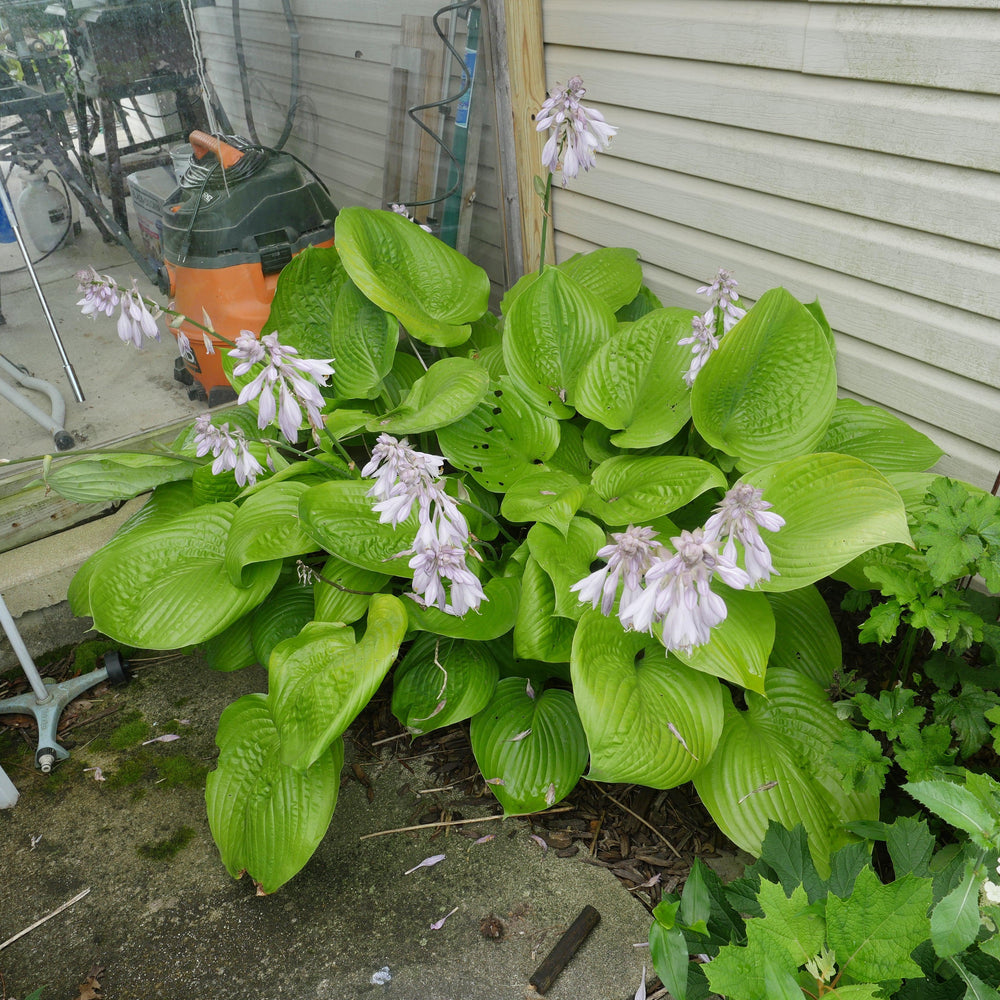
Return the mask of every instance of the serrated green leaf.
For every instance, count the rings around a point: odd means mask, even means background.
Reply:
[[[930,875],[929,863],[936,847],[935,837],[930,833],[926,820],[901,816],[886,828],[886,843],[896,879],[909,873],[921,877]]]
[[[763,497],[786,522],[778,532],[765,532],[765,541],[770,551],[776,575],[760,584],[763,590],[773,592],[789,591],[816,582],[869,549],[891,542],[910,543],[904,507],[897,493],[881,473],[859,460],[848,456],[826,453],[808,455],[779,462],[745,476],[744,480],[763,491]]]
[[[956,957],[950,957],[949,962],[956,970],[967,988],[963,1000],[995,1000],[998,995],[998,990],[987,984],[973,973]]]
[[[401,601],[392,595],[378,594],[371,598],[364,637],[356,643],[352,629],[335,623],[315,622],[305,626],[296,637],[284,641],[274,648],[268,665],[269,683],[268,705],[281,738],[280,757],[283,763],[301,770],[309,768],[344,731],[371,698],[395,659],[407,625],[406,611]]]
[[[415,735],[421,735],[472,717],[486,706],[499,679],[499,666],[485,644],[424,634],[417,638],[394,672],[391,710],[400,723]]]
[[[306,770],[295,770],[280,761],[280,740],[264,694],[250,694],[229,705],[221,716],[216,741],[221,750],[217,766],[207,777],[206,794],[209,824],[227,870],[236,878],[246,870],[265,893],[272,893],[296,874],[309,859],[326,832],[336,804],[344,755],[343,741],[338,740]]]
[[[594,470],[591,490],[581,509],[592,514],[611,526],[642,523],[677,510],[711,488],[725,489],[727,485],[724,474],[716,466],[697,458],[681,456],[647,457],[617,455],[604,461]]]
[[[577,381],[584,367],[597,349],[611,337],[617,326],[613,311],[604,301],[556,268],[549,267],[515,299],[506,316],[503,345],[504,359],[511,379],[524,396],[539,410],[561,419],[572,416]]]
[[[472,323],[487,311],[490,285],[486,272],[453,249],[396,213],[351,207],[339,211],[335,226],[335,240],[344,268],[364,295],[378,306],[397,317],[412,337],[434,346],[447,347],[462,343],[470,337]]]
[[[840,637],[826,602],[814,585],[794,590],[766,595],[775,620],[775,637],[768,662],[770,666],[797,670],[824,687],[828,687],[832,682],[834,674],[842,669],[843,659]]]
[[[790,896],[795,886],[802,886],[810,904],[824,898],[827,891],[826,881],[820,877],[809,851],[805,827],[800,823],[789,829],[772,820],[768,825],[760,850],[760,859],[765,862],[778,878],[786,896]]]
[[[275,584],[281,567],[280,560],[251,564],[244,575],[244,586],[233,586],[225,567],[225,547],[237,509],[231,502],[199,507],[162,522],[156,520],[127,534],[99,560],[100,573],[91,575],[88,597],[96,628],[118,641],[144,649],[174,649],[203,642],[217,634],[260,603]]]
[[[525,678],[507,677],[498,682],[489,703],[471,720],[470,735],[473,751],[480,770],[507,816],[540,811],[563,799],[576,785],[586,765],[587,745],[572,694],[566,690],[550,688],[530,697]]]
[[[785,956],[774,956],[769,951],[770,943],[756,933],[757,920],[750,920],[747,925],[748,938],[746,946],[726,945],[706,968],[707,978],[713,991],[732,1000],[800,1000],[802,991],[795,979],[793,961]]]
[[[850,399],[838,399],[825,434],[816,447],[816,451],[849,454],[866,462],[885,474],[897,472],[920,472],[928,469],[940,459],[944,452],[927,437],[897,417],[876,406],[864,405]]]
[[[878,982],[900,978],[923,977],[922,969],[910,958],[911,952],[930,935],[929,909],[932,901],[931,880],[909,875],[883,885],[869,867],[858,874],[853,895],[843,900],[833,895],[828,897],[826,911],[828,944],[836,953],[839,967],[856,980]]]
[[[680,309],[660,309],[616,332],[587,362],[577,384],[575,404],[578,411],[618,432],[611,440],[622,448],[642,448],[654,446],[670,440],[681,430],[690,418],[690,391],[682,376],[691,360],[690,346],[677,343],[689,334],[693,311]]]
[[[342,282],[337,295],[330,324],[331,355],[334,371],[330,383],[336,397],[346,399],[374,399],[380,394],[382,381],[392,368],[399,335],[398,324],[394,317],[372,302],[349,279]]]
[[[831,858],[831,874],[828,884],[830,893],[841,898],[848,898],[853,891],[857,876],[866,865],[870,864],[871,854],[868,844],[864,842],[855,842],[846,845],[835,852]]]
[[[434,363],[421,378],[414,383],[403,403],[388,412],[370,420],[366,428],[373,433],[387,433],[395,435],[416,434],[438,429],[457,421],[471,412],[482,401],[491,381],[486,369],[474,360],[458,357],[446,357]]]
[[[936,954],[943,958],[958,954],[966,950],[975,940],[980,928],[979,893],[983,875],[971,866],[961,883],[949,892],[935,907],[931,915],[930,932]]]
[[[722,341],[696,377],[692,390],[692,415],[696,429],[711,446],[741,459],[744,467],[754,467],[814,451],[824,434],[836,403],[836,375],[834,355],[818,322],[809,311],[782,287],[767,291]]]
[[[823,916],[810,906],[804,889],[797,885],[788,897],[780,886],[765,880],[761,882],[758,898],[765,916],[751,921],[747,924],[748,933],[760,934],[762,942],[768,950],[783,951],[796,967],[802,966],[820,952],[826,938]]]
[[[544,462],[555,453],[561,439],[557,420],[533,408],[506,378],[494,385],[486,399],[460,420],[438,430],[438,442],[443,454],[453,466],[469,473],[477,482],[492,492],[503,493],[515,480]]]
[[[929,780],[903,784],[903,789],[937,815],[953,826],[972,834],[988,838],[995,833],[999,819],[975,794],[966,788],[946,780]]]
[[[580,620],[572,646],[571,670],[574,692],[591,752],[590,778],[600,781],[641,783],[656,788],[670,788],[689,780],[711,757],[722,727],[722,692],[717,679],[691,669],[666,654],[658,642],[645,635],[624,631],[618,620],[588,609]]]

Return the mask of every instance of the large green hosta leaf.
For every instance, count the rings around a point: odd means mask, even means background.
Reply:
[[[315,612],[312,588],[301,584],[296,580],[291,583],[278,586],[252,615],[251,639],[255,657],[254,661],[266,667],[273,649],[283,640],[296,636],[303,627],[313,620]]]
[[[320,621],[351,623],[361,618],[367,611],[371,596],[383,590],[392,577],[385,574],[355,566],[335,556],[330,556],[320,571],[322,578],[314,583],[315,618]]]
[[[745,481],[763,490],[763,497],[786,522],[778,532],[760,532],[770,551],[777,575],[760,584],[762,590],[773,592],[794,590],[820,580],[868,550],[891,541],[911,544],[904,506],[897,492],[883,475],[860,459],[834,453],[816,453],[779,462],[744,476]]]
[[[232,584],[225,567],[225,547],[237,509],[232,503],[202,506],[162,523],[154,521],[150,526],[130,531],[99,563],[100,571],[91,576],[88,597],[96,628],[120,642],[147,649],[172,649],[203,642],[227,627],[262,601],[277,580],[281,565],[280,560],[252,564],[244,573],[243,587]]]
[[[747,712],[737,711],[727,699],[724,729],[713,757],[694,778],[695,787],[719,828],[737,845],[758,856],[769,821],[774,820],[789,829],[802,822],[808,834],[810,851],[823,877],[829,873],[829,854],[846,841],[845,824],[858,820],[878,818],[878,797],[845,792],[827,757],[828,750],[850,724],[838,719],[822,687],[795,670],[773,667],[768,670],[764,696],[747,693]]]
[[[368,299],[352,281],[346,279],[340,287],[331,322],[331,344],[334,372],[330,382],[336,396],[345,399],[374,399],[379,395],[383,380],[392,367],[399,335],[398,324],[394,318]]]
[[[486,313],[491,285],[486,272],[453,249],[396,213],[352,207],[341,210],[335,224],[336,244],[343,264],[351,278],[367,298],[398,318],[411,336],[426,343],[442,347],[454,346],[469,339],[472,323]]]
[[[502,493],[512,482],[549,458],[559,446],[560,436],[559,424],[556,420],[532,407],[507,379],[501,379],[490,391],[486,399],[460,420],[439,429],[436,435],[442,452],[452,465],[467,472],[480,484],[490,491]]]
[[[269,316],[261,332],[265,335],[277,330],[281,344],[294,347],[306,358],[329,359],[332,353],[331,332],[334,314],[341,286],[348,279],[336,248],[309,247],[292,258],[279,274]],[[233,382],[238,389],[257,373],[252,371]],[[225,363],[232,364],[226,351],[223,356]]]
[[[518,612],[521,585],[519,579],[508,577],[494,577],[485,583],[483,588],[486,600],[477,611],[470,611],[461,617],[448,614],[433,606],[424,607],[413,601],[408,602],[407,607],[410,628],[449,637],[487,641],[498,638],[511,630],[514,626]]]
[[[347,727],[371,698],[395,659],[406,630],[407,618],[403,603],[393,595],[379,594],[371,598],[364,637],[357,643],[352,629],[335,623],[315,622],[305,626],[297,636],[284,641],[274,648],[268,665],[269,679],[268,704],[281,737],[280,761],[301,770],[308,768]]]
[[[195,460],[166,455],[152,455],[136,452],[107,452],[55,466],[43,477],[46,485],[64,498],[80,503],[98,502],[128,499],[162,484],[189,479],[202,462]]]
[[[226,544],[225,557],[226,569],[232,583],[240,587],[244,584],[246,571],[253,564],[311,552],[317,548],[316,541],[301,528],[298,515],[299,500],[309,487],[305,482],[291,480],[271,484],[246,499],[235,514]]]
[[[395,527],[379,522],[379,515],[372,510],[374,500],[366,495],[372,484],[367,481],[343,480],[323,483],[309,488],[302,496],[299,503],[299,515],[302,527],[324,548],[344,561],[371,572],[411,578],[414,571],[407,565],[409,557],[398,555],[412,547],[417,527],[417,511],[413,510],[407,520]]]
[[[692,649],[690,653],[675,653],[677,658],[694,669],[722,678],[759,693],[764,691],[765,673],[775,636],[775,622],[765,595],[756,591],[732,589],[716,581],[711,588],[725,600],[728,616],[720,625],[712,629],[712,638],[709,643]]]
[[[765,293],[742,320],[720,340],[720,345],[696,377],[692,390],[691,408],[695,427],[710,445],[740,459],[746,468],[813,451],[824,435],[836,402],[836,376],[834,356],[823,330],[810,311],[784,289],[778,287]]]
[[[572,648],[571,667],[573,690],[591,753],[590,777],[598,781],[639,783],[656,788],[671,788],[691,779],[709,761],[723,728],[723,692],[717,679],[689,668],[675,658],[667,656],[662,646],[648,635],[624,631],[618,620],[588,609],[578,625]]]
[[[420,735],[462,721],[478,713],[489,701],[499,677],[499,668],[495,657],[483,643],[423,634],[417,638],[395,671],[393,677],[392,713],[413,735]]]
[[[604,461],[594,470],[591,489],[582,509],[612,526],[640,523],[671,513],[711,488],[726,489],[727,483],[724,473],[716,466],[697,458],[682,456],[647,457],[618,455]]]
[[[826,601],[815,587],[809,586],[796,590],[766,595],[775,619],[775,639],[769,662],[770,666],[798,670],[824,688],[829,687],[835,673],[842,669],[843,663],[840,637]]]
[[[900,472],[921,472],[931,468],[944,452],[926,436],[908,425],[901,419],[876,406],[864,405],[850,399],[839,399],[825,434],[816,447],[817,451],[849,454],[866,462],[886,474]]]
[[[571,474],[550,469],[527,472],[516,480],[504,496],[501,506],[501,512],[506,519],[516,522],[539,522],[553,526],[565,536],[570,523],[586,496],[589,488]]]
[[[577,381],[584,367],[599,347],[609,339],[618,327],[613,312],[601,299],[556,268],[546,268],[538,278],[516,298],[507,315],[504,330],[503,351],[507,369],[514,383],[529,401],[541,410],[559,418],[572,417]]]
[[[474,360],[458,357],[446,357],[434,363],[421,378],[414,383],[403,403],[386,413],[369,420],[367,427],[369,431],[394,435],[415,434],[437,429],[459,420],[471,412],[482,400],[488,389],[490,380],[485,368]]]
[[[606,543],[605,531],[588,518],[572,518],[565,536],[556,529],[546,524],[536,524],[528,531],[527,542],[531,556],[547,574],[552,582],[554,599],[554,613],[561,617],[577,620],[582,616],[585,605],[581,604],[576,593],[569,590],[573,585],[588,576],[596,552]]]
[[[554,663],[564,663],[569,661],[576,625],[576,621],[556,615],[556,604],[554,587],[551,579],[535,558],[528,556],[521,579],[521,597],[513,633],[515,655],[523,659]]]
[[[472,720],[470,733],[473,750],[479,768],[507,816],[539,811],[555,804],[572,791],[586,767],[587,745],[572,693],[561,689],[548,689],[540,693],[530,692],[527,680],[522,677],[506,677],[498,683],[488,704]]]
[[[611,436],[612,443],[624,448],[647,448],[669,441],[684,427],[691,415],[690,392],[682,376],[692,360],[690,345],[679,345],[678,341],[690,334],[693,311],[672,308],[657,310],[622,328],[596,352],[584,368],[576,387],[575,404],[579,412],[620,433]]]
[[[327,831],[336,804],[344,755],[343,741],[337,740],[307,770],[296,770],[280,762],[280,740],[265,694],[251,694],[231,703],[221,715],[216,741],[221,750],[217,766],[207,777],[206,798],[210,828],[228,872],[238,878],[245,870],[266,894],[273,892],[295,875],[309,859]]]

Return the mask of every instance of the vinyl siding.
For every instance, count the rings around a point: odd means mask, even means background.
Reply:
[[[931,436],[947,452],[938,469],[989,488],[1000,466],[1000,133],[1000,80],[994,57],[1000,46],[1000,13],[995,2],[861,3],[793,0],[624,0],[610,7],[604,0],[543,0],[546,75],[549,83],[583,75],[591,102],[622,130],[595,169],[555,195],[556,250],[560,259],[594,245],[627,245],[639,250],[650,286],[668,303],[698,306],[693,291],[722,265],[732,268],[749,300],[780,283],[805,302],[818,297],[838,337],[838,378],[844,395],[885,406]]]

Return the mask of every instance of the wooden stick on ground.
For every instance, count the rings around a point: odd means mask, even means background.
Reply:
[[[483,817],[434,822],[414,825],[375,832],[360,836],[360,840],[401,832],[409,832],[418,830],[485,822],[504,819],[502,813]],[[560,808],[544,810],[544,814],[549,814],[572,811],[573,807],[569,806]],[[527,815],[538,815],[542,813],[532,813],[530,814],[521,814],[509,818],[520,818]]]
[[[71,899],[64,903],[48,914],[0,944],[0,950],[2,950],[39,926],[69,907],[74,904],[88,894],[91,890],[88,888],[79,893]]]
[[[681,857],[679,851],[650,823],[645,819],[619,801],[595,783],[595,787],[604,795],[617,806],[647,827],[672,851],[677,858]]]
[[[556,979],[570,961],[589,934],[601,919],[598,911],[592,905],[586,905],[573,923],[560,939],[529,979],[529,983],[541,994],[546,993]]]

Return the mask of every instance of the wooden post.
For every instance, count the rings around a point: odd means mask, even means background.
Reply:
[[[522,260],[518,262],[526,272],[538,268],[543,217],[541,200],[534,190],[533,177],[542,175],[541,152],[546,136],[536,133],[534,115],[545,99],[546,93],[542,25],[542,0],[496,0],[498,5],[502,3],[503,25],[506,44],[505,61],[509,81],[510,107],[520,218]],[[548,260],[554,263],[554,255],[551,251],[554,241],[550,232]],[[503,127],[501,123],[500,146],[504,145]],[[509,185],[511,180],[505,173],[504,184]]]

